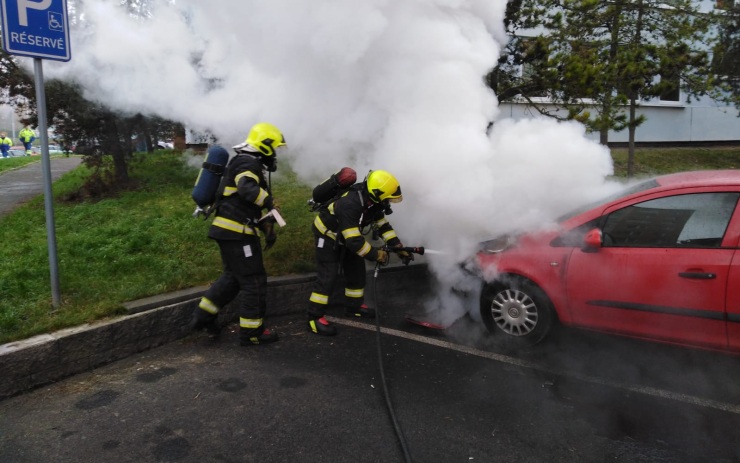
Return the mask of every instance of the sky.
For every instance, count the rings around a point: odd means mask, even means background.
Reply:
[[[506,1],[478,0],[239,0],[176,0],[175,4],[160,2],[147,21],[127,16],[115,0],[87,0],[79,6],[85,17],[70,30],[72,59],[65,63],[45,61],[45,77],[76,78],[85,87],[87,96],[123,110],[149,112],[185,123],[189,128],[212,131],[225,147],[242,142],[254,122],[272,122],[284,132],[289,148],[283,159],[311,186],[346,165],[355,169],[361,179],[371,169],[389,170],[400,182],[404,198],[389,218],[404,244],[442,251],[427,260],[442,280],[483,240],[504,233],[543,226],[570,209],[610,193],[615,185],[604,180],[614,169],[607,149],[586,138],[583,125],[538,119],[516,121],[498,118],[497,98],[482,79],[495,64],[505,39],[503,20]]]

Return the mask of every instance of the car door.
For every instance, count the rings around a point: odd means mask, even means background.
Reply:
[[[574,325],[638,336],[719,348],[727,348],[725,296],[730,265],[735,251],[724,239],[739,196],[737,192],[712,191],[666,195],[607,209],[601,221],[603,246],[599,248],[574,250],[569,261],[566,276],[566,291]]]
[[[726,234],[726,242],[728,246],[736,248],[730,267],[727,285],[727,296],[726,300],[728,343],[730,349],[740,351],[740,208],[737,208]]]

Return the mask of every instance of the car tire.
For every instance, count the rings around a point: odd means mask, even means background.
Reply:
[[[518,277],[511,277],[485,285],[481,294],[480,311],[483,320],[489,332],[500,338],[500,341],[510,347],[529,346],[535,345],[545,338],[556,320],[556,316],[551,301],[540,287],[528,280]]]

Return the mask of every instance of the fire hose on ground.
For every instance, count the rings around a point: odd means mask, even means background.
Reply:
[[[394,427],[395,432],[404,455],[404,462],[411,463],[412,461],[404,435],[399,423],[395,415],[395,411],[391,401],[385,376],[380,336],[381,334],[379,318],[380,318],[380,311],[377,294],[377,278],[380,267],[388,264],[389,258],[385,262],[376,262],[373,279],[373,295],[375,300],[376,310],[376,315],[375,319],[376,325],[377,350],[380,374],[385,398],[388,411]],[[397,248],[383,247],[383,250],[389,253],[398,253],[403,251],[420,255],[424,255],[425,251],[424,247],[405,247]]]

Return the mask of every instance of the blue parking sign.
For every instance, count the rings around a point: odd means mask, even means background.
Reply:
[[[7,53],[37,58],[51,59],[63,61],[69,61],[71,57],[66,0],[0,0],[2,20],[2,36],[3,48]]]

